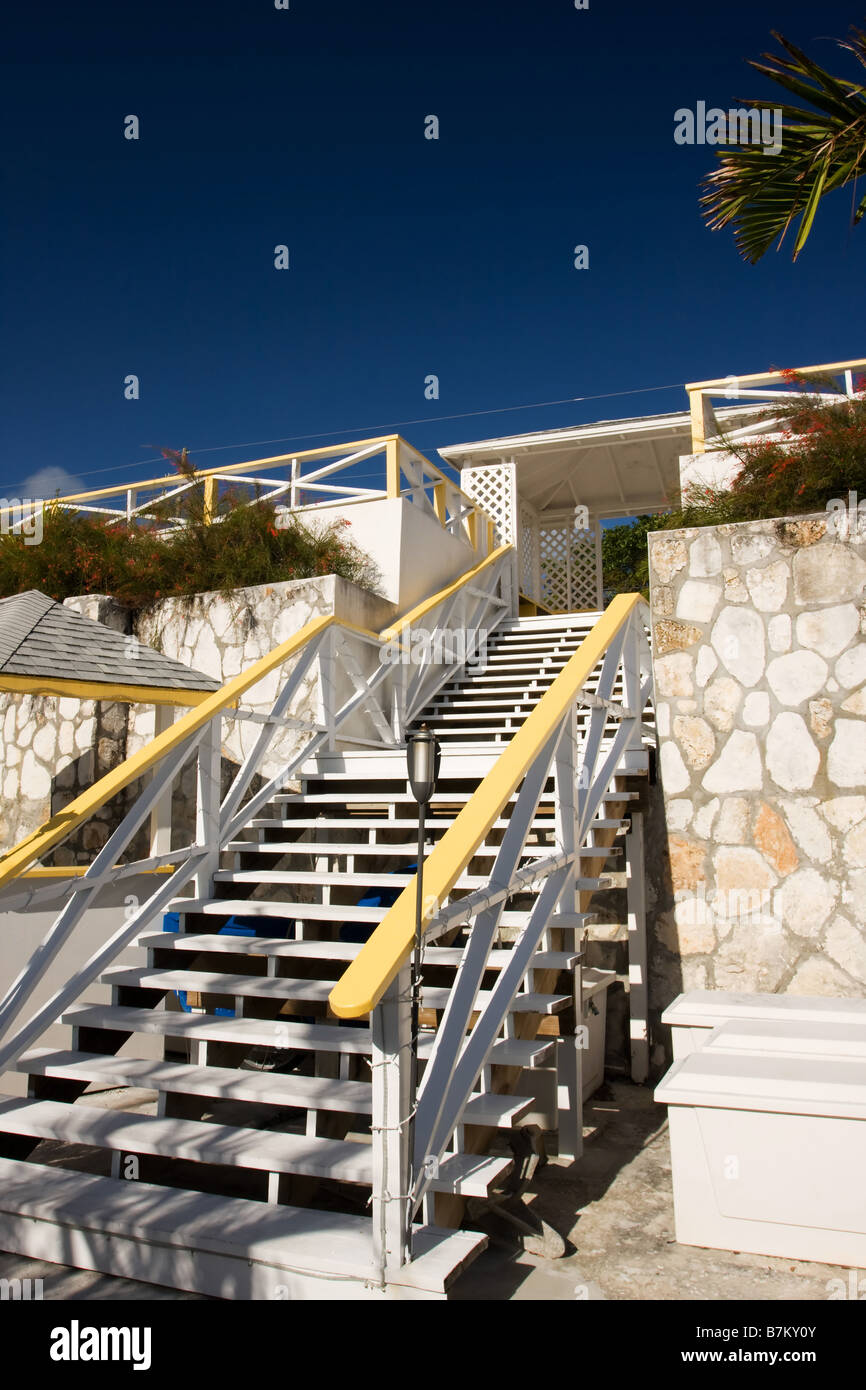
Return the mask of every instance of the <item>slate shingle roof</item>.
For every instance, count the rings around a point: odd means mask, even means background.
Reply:
[[[3,674],[39,678],[51,677],[82,681],[210,692],[219,688],[219,682],[140,643],[131,646],[131,639],[51,599],[37,590],[0,599],[0,684]]]

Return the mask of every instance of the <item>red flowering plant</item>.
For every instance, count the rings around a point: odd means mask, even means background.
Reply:
[[[680,526],[779,517],[825,510],[834,497],[847,501],[849,492],[856,492],[859,499],[866,499],[866,393],[860,390],[845,400],[817,393],[794,372],[782,374],[798,390],[791,392],[791,401],[774,405],[765,418],[774,425],[770,435],[746,442],[722,438],[721,442],[741,465],[729,488],[685,498]]]

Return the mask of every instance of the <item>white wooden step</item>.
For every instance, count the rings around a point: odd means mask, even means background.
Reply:
[[[283,1048],[338,1053],[369,1054],[372,1046],[370,1029],[366,1027],[343,1027],[335,1025],[298,1023],[290,1018],[263,1020],[248,1018],[229,1018],[177,1011],[142,1009],[123,1006],[74,1004],[63,1015],[61,1021],[76,1028],[94,1028],[133,1033],[143,1033],[194,1040],[237,1043],[247,1047]]]
[[[509,1067],[534,1068],[549,1065],[552,1059],[557,1039],[550,1037],[541,1037],[537,1039],[504,1039],[497,1042],[488,1057],[488,1064]],[[427,1051],[432,1051],[432,1039]],[[424,1056],[423,1051],[419,1055]]]
[[[363,907],[343,904],[329,905],[253,899],[176,899],[170,905],[170,910],[179,914],[198,914],[227,917],[240,915],[254,917],[306,922],[323,921],[332,923],[355,922],[376,925],[383,920],[390,908],[382,907]],[[595,891],[615,886],[611,879],[581,878],[575,881],[578,891]],[[505,909],[500,918],[501,926],[519,926],[525,923],[529,910]]]
[[[146,933],[135,943],[142,948],[197,953],[213,953],[280,957],[288,959],[323,960],[350,963],[362,949],[362,944],[315,940],[287,941],[280,938],[250,937],[213,934],[190,934],[164,931]],[[537,969],[570,969],[580,957],[573,952],[539,951],[532,957],[531,966]],[[424,961],[431,967],[458,967],[465,952],[459,947],[432,947],[425,948]],[[488,969],[497,970],[505,968],[512,956],[511,950],[494,948],[488,956]]]
[[[363,1115],[372,1114],[372,1085],[368,1083],[277,1073],[253,1073],[218,1067],[197,1067],[180,1063],[38,1049],[21,1057],[16,1069],[27,1074],[96,1083],[109,1088],[126,1087],[283,1107]],[[484,1197],[512,1169],[511,1159],[454,1154],[443,1160],[432,1190],[474,1197]],[[509,1127],[503,1105],[501,1127]],[[525,1113],[518,1104],[513,1107],[515,1116]]]
[[[289,941],[279,938],[237,936],[226,934],[198,934],[161,931],[146,933],[137,939],[137,946],[149,949],[170,950],[179,952],[224,953],[239,955],[274,956],[288,959],[328,961],[342,963],[350,963],[362,949],[362,943],[311,940]]]
[[[217,1298],[269,1300],[283,1287],[292,1299],[360,1299],[376,1297],[380,1280],[373,1258],[372,1225],[367,1217],[225,1197],[103,1177],[0,1158],[0,1247],[15,1253],[196,1292]],[[413,1260],[389,1274],[384,1298],[442,1297],[461,1272],[487,1245],[486,1235],[418,1226],[413,1233]]]
[[[108,1109],[80,1102],[73,1105],[50,1101],[0,1097],[0,1132],[127,1152],[278,1173],[289,1173],[367,1185],[372,1184],[372,1148],[367,1144],[175,1118],[167,1119]]]
[[[570,996],[549,994],[542,994],[530,992],[516,994],[511,1006],[511,1013],[534,1013],[547,1015],[556,1014],[575,1002]]]
[[[102,983],[114,987],[130,987],[159,990],[163,992],[190,991],[201,994],[258,998],[325,1004],[337,981],[234,974],[186,969],[171,970],[147,968],[111,967],[100,976]],[[422,984],[422,1007],[439,1010],[446,1008],[451,992],[449,988]],[[489,992],[480,991],[476,997],[481,1007],[489,1000]]]
[[[487,1198],[495,1187],[501,1184],[513,1167],[512,1160],[501,1157],[458,1153],[449,1155],[440,1162],[438,1176],[431,1184],[434,1191],[469,1197]]]
[[[372,1048],[371,1030],[365,1026],[342,1027],[326,1024],[302,1024],[288,1019],[266,1020],[216,1017],[211,1015],[135,1008],[123,1006],[75,1004],[62,1017],[61,1022],[79,1028],[97,1028],[128,1033],[145,1033],[191,1040],[237,1043],[246,1047],[262,1047],[370,1055]],[[542,1038],[535,1040],[500,1040],[495,1043],[488,1060],[494,1065],[531,1067],[545,1064],[555,1044],[555,1039]],[[428,1059],[435,1043],[435,1033],[423,1030],[419,1038],[419,1058]]]
[[[524,1097],[490,1092],[472,1097],[465,1107],[463,1117],[464,1123],[499,1129],[510,1129],[525,1115],[535,1107],[537,1103],[533,1097]]]
[[[284,1107],[333,1111],[356,1114],[370,1114],[372,1110],[372,1088],[370,1083],[272,1072],[255,1072],[207,1065],[202,1067],[177,1062],[109,1056],[94,1053],[52,1050],[45,1048],[26,1053],[17,1064],[17,1070],[29,1074],[97,1083],[108,1088],[127,1087]]]

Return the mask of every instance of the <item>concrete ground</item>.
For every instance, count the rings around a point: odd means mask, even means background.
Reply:
[[[675,1240],[666,1111],[652,1101],[652,1089],[616,1082],[602,1089],[586,1111],[587,1131],[584,1156],[575,1164],[552,1157],[536,1174],[523,1200],[530,1213],[565,1239],[565,1255],[550,1259],[524,1253],[510,1226],[497,1216],[474,1217],[472,1226],[488,1231],[492,1245],[452,1287],[455,1301],[647,1300],[652,1301],[827,1301],[831,1279],[850,1280],[847,1268],[678,1245]],[[199,1296],[0,1254],[0,1278],[42,1278],[45,1300],[150,1300],[195,1299]]]
[[[451,1296],[465,1300],[513,1299],[539,1301],[558,1299],[681,1301],[799,1301],[828,1300],[828,1282],[842,1277],[848,1287],[848,1269],[821,1264],[678,1245],[675,1239],[667,1111],[653,1101],[651,1088],[618,1082],[604,1086],[584,1112],[588,1130],[583,1157],[576,1164],[554,1158],[538,1170],[523,1203],[569,1242],[565,1257],[548,1260],[508,1252],[503,1244],[489,1249],[460,1280]],[[507,1227],[489,1218],[482,1227],[494,1238],[508,1240]]]

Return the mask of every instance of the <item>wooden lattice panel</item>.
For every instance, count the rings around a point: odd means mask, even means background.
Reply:
[[[536,591],[540,557],[538,550],[538,523],[534,511],[524,502],[519,509],[519,546],[520,568],[520,588],[528,597],[538,598],[542,597]]]
[[[599,606],[598,545],[594,530],[576,531],[570,521],[555,523],[542,521],[538,533],[541,574],[541,600],[555,611],[570,612],[584,610],[594,610]]]
[[[595,531],[587,530],[574,533],[571,550],[571,582],[570,607],[572,611],[595,609],[599,606],[598,555]]]
[[[500,463],[477,468],[463,470],[461,474],[461,488],[482,507],[494,522],[494,537],[496,545],[513,543],[515,539],[514,490],[514,466],[508,463]]]
[[[549,607],[558,612],[570,612],[570,577],[569,550],[570,528],[565,524],[558,525],[542,524],[539,529],[539,542],[541,573],[541,599]]]

